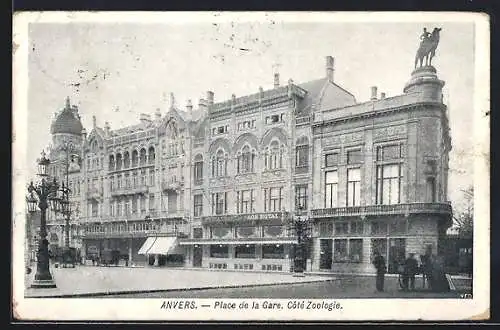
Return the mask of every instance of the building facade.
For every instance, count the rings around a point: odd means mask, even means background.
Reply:
[[[64,154],[58,146],[70,139],[78,146],[68,176],[75,206],[79,213],[75,218],[75,244],[80,246],[83,253],[106,249],[120,250],[133,265],[150,261],[159,264],[247,271],[290,271],[297,238],[289,223],[296,216],[304,216],[312,231],[307,257],[307,271],[374,272],[371,259],[375,249],[387,258],[390,271],[394,270],[396,261],[411,252],[421,254],[428,250],[439,254],[439,241],[451,224],[451,207],[447,200],[448,156],[451,146],[446,106],[442,102],[442,82],[433,67],[420,67],[413,72],[401,95],[386,97],[372,86],[372,98],[366,102],[357,102],[353,95],[338,85],[334,79],[334,58],[327,56],[324,77],[309,82],[280,85],[278,73],[274,77],[274,88],[214,103],[214,93],[209,91],[195,109],[189,100],[184,111],[178,108],[172,94],[169,108],[164,115],[158,108],[153,118],[143,113],[137,125],[113,130],[107,122],[103,129],[94,124],[88,136],[76,123],[73,130],[53,129],[54,155]],[[68,104],[55,121],[70,110],[79,124],[78,112]],[[54,161],[54,174],[60,176],[61,162]]]

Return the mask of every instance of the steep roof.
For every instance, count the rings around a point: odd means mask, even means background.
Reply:
[[[305,114],[311,112],[311,110],[318,111],[323,111],[335,108],[339,108],[356,104],[356,99],[352,94],[338,85],[329,81],[326,77],[324,78],[318,79],[299,84],[298,86],[307,91],[307,96],[299,103],[299,113]]]

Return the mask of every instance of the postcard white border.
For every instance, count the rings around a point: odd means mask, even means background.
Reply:
[[[171,12],[22,12],[13,15],[13,145],[12,170],[13,186],[12,196],[13,208],[13,253],[12,257],[13,273],[13,308],[15,317],[25,320],[194,320],[300,320],[304,321],[313,320],[333,321],[342,320],[447,320],[484,319],[489,318],[490,292],[490,257],[489,158],[489,117],[485,113],[490,110],[489,95],[490,44],[489,39],[489,16],[481,13],[429,12],[342,12],[321,13],[317,12]],[[182,310],[168,311],[160,309],[163,299],[51,299],[24,298],[24,263],[25,193],[28,178],[24,175],[31,164],[26,164],[27,143],[28,23],[106,22],[157,23],[181,24],[205,21],[216,22],[229,20],[239,22],[271,19],[278,21],[322,22],[418,22],[422,21],[467,22],[475,24],[474,134],[475,139],[474,180],[475,197],[474,202],[475,217],[474,232],[474,298],[469,300],[427,299],[339,299],[344,309],[331,312],[326,311],[286,310],[239,310],[220,312],[212,310]],[[197,299],[198,303],[215,300]],[[289,299],[275,299],[285,304]],[[242,301],[239,299],[223,299],[227,301]],[[264,301],[261,299],[245,299],[249,301]]]

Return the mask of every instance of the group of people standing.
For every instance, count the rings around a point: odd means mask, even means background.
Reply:
[[[449,284],[444,271],[444,263],[442,257],[436,257],[428,253],[420,257],[420,265],[414,253],[409,253],[408,258],[399,260],[396,266],[397,268],[397,273],[401,275],[402,280],[400,284],[403,291],[415,291],[415,278],[417,274],[422,274],[423,283],[423,289],[429,289],[436,292],[446,292],[450,290]],[[375,251],[373,260],[372,262],[376,270],[376,289],[380,292],[384,291],[385,273],[386,275],[387,270],[385,258],[377,251]]]

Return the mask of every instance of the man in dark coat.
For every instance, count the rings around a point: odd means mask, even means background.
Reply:
[[[408,257],[405,261],[404,263],[403,284],[403,289],[407,291],[409,289],[413,291],[415,290],[415,276],[418,272],[418,263],[416,259],[414,257],[414,253],[410,253]]]
[[[385,258],[377,251],[375,251],[374,254],[373,264],[376,269],[376,287],[377,291],[381,292],[384,291],[384,279],[386,271],[386,265]]]

